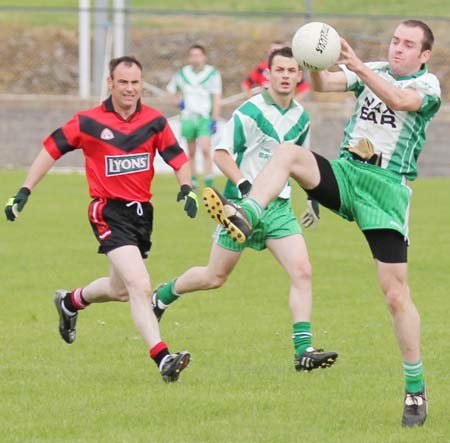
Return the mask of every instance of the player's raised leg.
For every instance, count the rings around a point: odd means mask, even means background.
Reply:
[[[320,173],[316,158],[312,152],[306,149],[301,149],[296,145],[287,143],[278,146],[272,158],[259,174],[255,180],[248,197],[239,206],[229,201],[216,190],[211,188],[206,188],[203,193],[203,201],[212,217],[225,228],[233,239],[239,242],[244,242],[260,219],[263,211],[272,200],[277,197],[290,177],[294,178],[305,190],[314,189],[320,182]]]
[[[320,173],[315,156],[309,149],[301,149],[296,145],[286,143],[278,146],[271,159],[256,178],[249,194],[249,198],[257,201],[260,206],[264,208],[279,194],[290,177],[294,178],[303,189],[307,190],[315,188],[320,183]]]
[[[298,234],[280,238],[267,240],[266,243],[269,249],[289,275],[291,284],[289,294],[289,307],[292,315],[293,323],[293,340],[295,352],[294,366],[297,371],[309,371],[320,367],[325,368],[331,366],[336,360],[339,355],[335,352],[331,352],[316,348],[312,346],[311,318],[312,306],[312,269],[309,260],[306,245],[302,235]]]

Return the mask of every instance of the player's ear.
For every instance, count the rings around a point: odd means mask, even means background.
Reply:
[[[111,90],[112,90],[113,85],[113,81],[112,77],[108,77],[107,80],[108,89]]]
[[[265,70],[264,68],[263,75],[266,80],[270,80],[270,72],[269,68],[266,68]]]
[[[422,51],[419,57],[422,64],[428,63],[431,57],[431,50],[425,50],[423,51]]]

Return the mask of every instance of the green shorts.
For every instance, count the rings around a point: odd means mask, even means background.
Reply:
[[[247,240],[243,243],[238,243],[232,240],[221,226],[218,227],[215,237],[218,245],[226,249],[233,251],[241,251],[247,247],[260,251],[266,248],[266,240],[281,238],[296,234],[302,234],[300,225],[294,213],[289,200],[278,198],[272,201],[264,212],[260,220]]]
[[[186,140],[191,141],[195,140],[199,137],[204,136],[211,137],[211,131],[210,127],[212,119],[200,116],[192,118],[184,119],[181,120],[181,134]]]
[[[373,165],[354,160],[342,158],[330,162],[339,187],[341,206],[337,213],[347,220],[356,222],[361,230],[382,229],[390,229],[395,230],[407,237],[408,231],[409,205],[412,191],[406,184],[402,183],[402,177],[392,172]]]

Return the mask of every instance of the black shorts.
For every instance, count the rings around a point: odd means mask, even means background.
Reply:
[[[98,198],[90,202],[88,215],[93,230],[96,237],[100,244],[98,252],[105,254],[119,247],[129,245],[137,246],[143,258],[147,258],[151,248],[151,237],[153,226],[153,206],[148,202],[141,203],[137,202],[129,202],[121,200]]]
[[[389,229],[378,229],[376,230],[365,230],[363,232],[371,250],[373,257],[381,262],[388,263],[407,263],[407,252],[408,242],[399,232]],[[320,173],[320,182],[318,186],[311,190],[305,190],[309,197],[316,200],[325,207],[335,211],[339,210],[341,203],[339,189],[333,170],[328,160],[318,154],[313,152],[317,162]]]

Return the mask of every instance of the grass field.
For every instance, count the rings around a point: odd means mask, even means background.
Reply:
[[[450,17],[450,10],[444,0],[430,0],[425,3],[419,0],[401,0],[394,2],[387,0],[383,0],[375,2],[362,2],[358,0],[341,0],[337,9],[335,1],[325,0],[311,0],[311,10],[313,14],[388,15],[423,17]],[[237,0],[230,0],[225,2],[221,0],[172,0],[164,2],[153,0],[130,0],[131,7],[136,9],[171,10],[183,10],[227,12],[260,12],[300,14],[304,13],[306,8],[306,1],[292,0],[279,0],[275,3],[271,0],[248,0],[244,2]],[[78,7],[78,0],[23,0],[19,2],[8,0],[0,0],[0,23],[33,26],[62,26],[68,28],[76,28],[78,19],[76,13],[32,11],[8,11],[2,12],[1,8],[7,6],[34,7],[73,8]],[[95,0],[91,0],[91,7],[95,6]],[[131,14],[132,20],[140,20]],[[145,17],[147,21],[152,16]]]
[[[77,342],[69,347],[57,334],[57,316],[50,297],[55,289],[76,287],[107,273],[107,259],[95,253],[96,245],[85,215],[88,199],[82,175],[49,175],[35,191],[17,223],[0,222],[2,276],[0,334],[0,425],[2,442],[66,442],[245,443],[338,442],[349,443],[450,442],[448,407],[450,378],[448,369],[450,258],[448,189],[450,180],[422,179],[415,183],[411,223],[410,286],[423,320],[423,353],[430,400],[430,415],[424,428],[402,430],[400,423],[403,389],[401,361],[392,333],[389,316],[377,286],[368,250],[356,227],[323,210],[319,228],[306,234],[314,271],[315,300],[313,326],[316,344],[341,353],[335,367],[310,373],[296,373],[292,366],[291,323],[287,307],[288,280],[268,253],[247,252],[226,286],[214,292],[190,295],[176,303],[161,321],[162,331],[172,350],[188,348],[194,359],[177,384],[163,384],[131,322],[127,304],[94,305],[80,315]],[[175,202],[176,186],[172,176],[158,176],[154,184],[156,216],[152,253],[148,265],[155,285],[176,275],[192,265],[206,263],[213,224],[202,209],[197,220],[188,220]],[[24,172],[1,171],[1,201],[6,201],[23,180]],[[304,196],[297,190],[294,195],[297,213],[303,205]]]
[[[336,9],[336,2],[329,0],[310,0],[311,9],[314,13],[343,14],[363,14],[396,15],[411,14],[429,16],[438,16],[449,15],[449,11],[444,0],[430,0],[425,3],[418,0],[400,0],[396,2],[385,0],[368,3],[361,2],[357,0],[344,0],[338,3],[340,8]],[[275,2],[268,0],[249,0],[245,2],[237,0],[229,0],[225,2],[221,0],[170,0],[162,3],[156,0],[130,0],[130,5],[135,8],[162,9],[225,11],[288,11],[301,13],[305,11],[307,2],[300,0],[279,0]],[[19,2],[8,0],[0,0],[0,6],[10,5],[21,6],[57,7],[78,7],[78,0],[23,0]],[[95,0],[91,0],[91,5],[95,6]],[[111,5],[113,0],[108,0]]]

